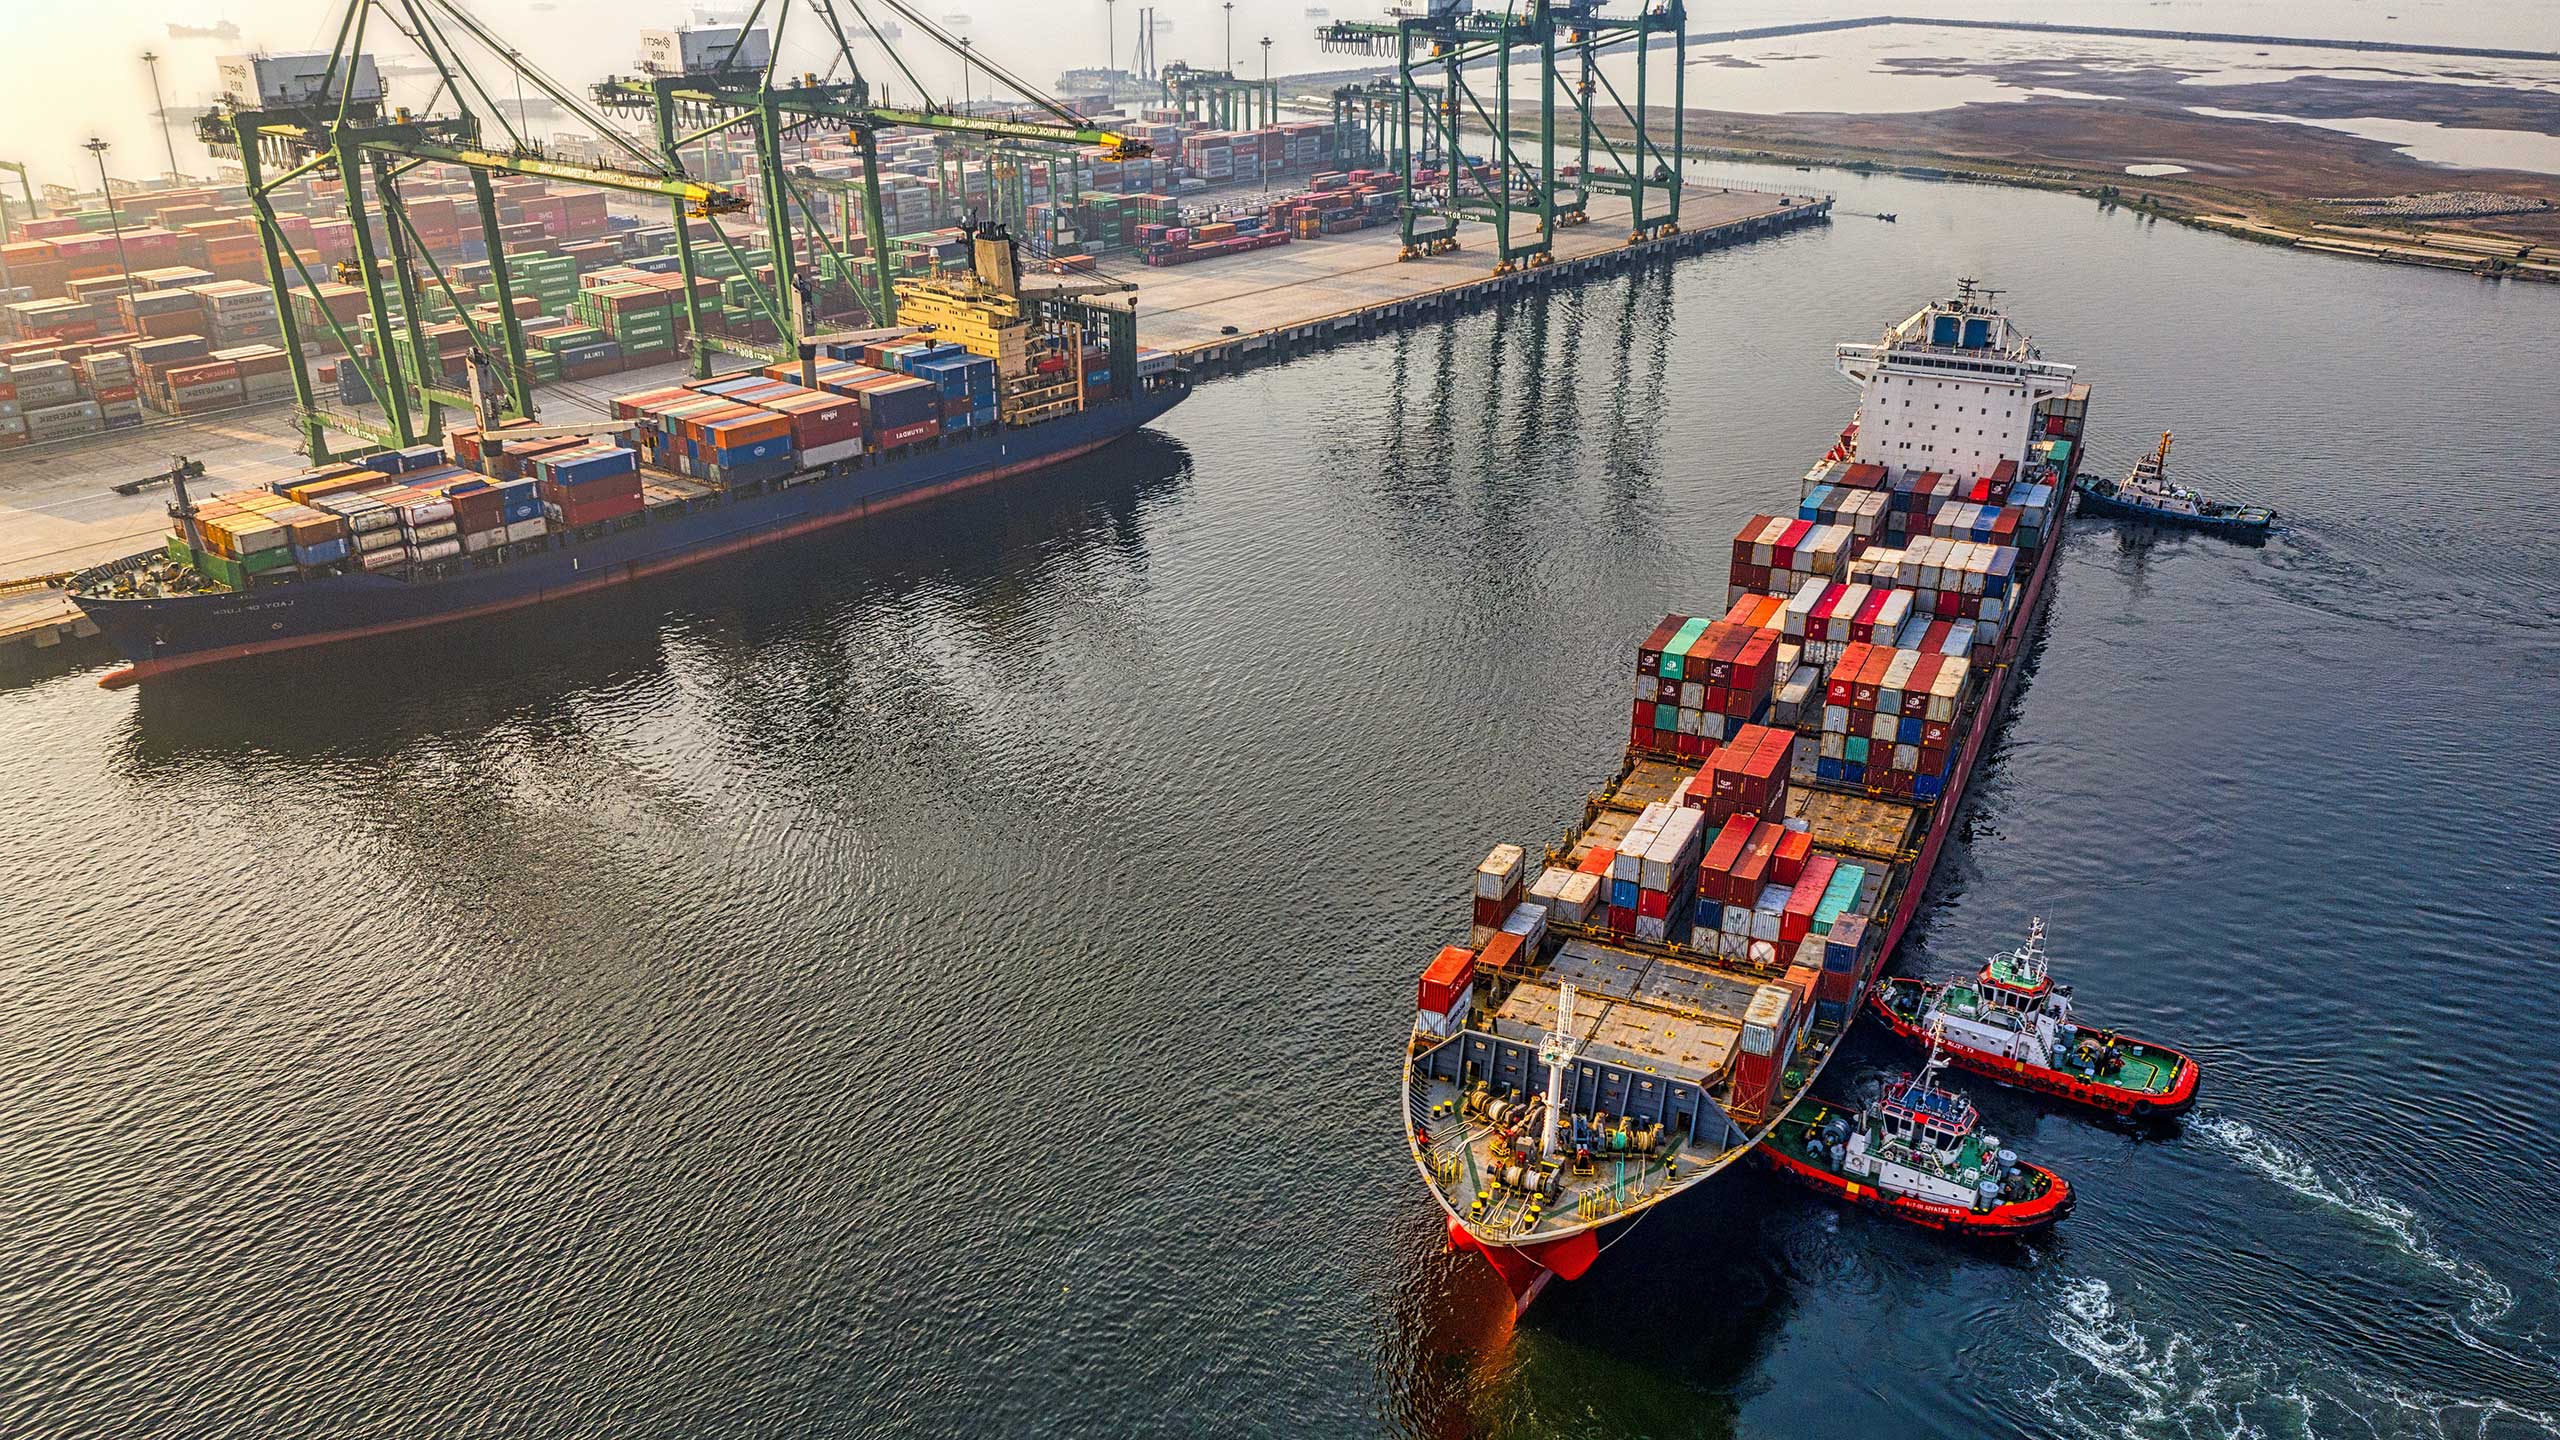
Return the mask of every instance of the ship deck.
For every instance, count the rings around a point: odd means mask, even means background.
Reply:
[[[1416,1131],[1423,1167],[1452,1209],[1484,1235],[1517,1243],[1538,1240],[1605,1220],[1714,1172],[1757,1137],[1724,1109],[1745,1012],[1759,988],[1783,975],[1784,965],[1753,964],[1694,947],[1645,941],[1550,919],[1561,943],[1540,961],[1481,977],[1474,1028],[1416,1057]],[[1561,988],[1576,990],[1575,1112],[1665,1121],[1666,1143],[1654,1158],[1605,1159],[1586,1172],[1563,1168],[1560,1191],[1532,1224],[1524,1193],[1491,1182],[1497,1128],[1467,1111],[1467,1092],[1479,1078],[1525,1085],[1540,1042],[1555,1028]],[[1817,854],[1886,869],[1861,900],[1857,913],[1874,914],[1892,894],[1926,816],[1918,804],[1798,785],[1790,787],[1790,815],[1805,820]],[[1614,847],[1646,805],[1668,799],[1696,767],[1670,759],[1637,756],[1593,802],[1588,822],[1549,853],[1549,863],[1576,866],[1593,846]],[[1800,1097],[1839,1039],[1831,1027],[1809,1027],[1766,1120],[1772,1120]],[[1469,1213],[1481,1196],[1486,1203],[1481,1220]]]

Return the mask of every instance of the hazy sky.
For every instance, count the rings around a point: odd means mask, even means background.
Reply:
[[[172,104],[200,103],[212,94],[215,56],[233,51],[327,49],[344,0],[0,0],[0,157],[28,162],[42,181],[95,176],[77,143],[94,132],[112,142],[111,164],[119,177],[155,175],[166,166],[140,52],[158,51],[162,81]],[[1691,29],[1707,30],[1887,12],[2448,43],[2560,50],[2560,0],[1931,0],[1917,7],[1842,0],[1746,0],[1732,5],[1692,4]],[[635,66],[637,29],[683,22],[700,7],[689,0],[464,0],[486,23],[571,84]],[[959,31],[1037,84],[1050,85],[1063,66],[1098,64],[1104,53],[1104,0],[910,0],[924,13]],[[1309,0],[1237,0],[1233,21],[1239,69],[1254,74],[1261,62],[1256,40],[1268,33],[1274,73],[1336,65],[1316,49]],[[1225,20],[1218,0],[1158,0],[1160,58],[1220,64]],[[901,49],[918,73],[953,96],[959,94],[960,67],[912,36]],[[239,42],[173,38],[166,26],[224,21],[240,26]],[[1119,60],[1126,61],[1139,0],[1116,4]],[[1329,10],[1342,18],[1383,14],[1382,0],[1334,0]],[[808,56],[813,35],[785,30],[785,61]],[[424,81],[393,77],[392,98],[423,99]],[[180,127],[180,163],[201,174],[204,160]],[[396,38],[366,46],[387,62],[407,49]],[[866,68],[906,89],[884,63]],[[796,7],[792,28],[816,25]]]

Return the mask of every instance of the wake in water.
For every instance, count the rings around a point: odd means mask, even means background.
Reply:
[[[2275,1138],[2261,1134],[2245,1121],[2221,1116],[2205,1116],[2190,1123],[2190,1131],[2232,1155],[2246,1167],[2298,1195],[2346,1213],[2383,1233],[2402,1253],[2442,1273],[2466,1295],[2468,1317],[2475,1326],[2493,1325],[2514,1309],[2513,1291],[2476,1263],[2441,1248],[2411,1208],[2356,1179],[2334,1180],[2323,1175],[2306,1157]]]
[[[2071,1360],[2042,1387],[2023,1396],[2032,1406],[2030,1428],[2096,1437],[2278,1437],[2357,1436],[2477,1437],[2540,1436],[2560,1432],[2560,1416],[2500,1399],[2447,1397],[2334,1367],[2316,1367],[2259,1341],[2244,1324],[2229,1323],[2207,1338],[2129,1312],[2104,1280],[2082,1277],[2061,1281],[2049,1296],[2048,1333]]]

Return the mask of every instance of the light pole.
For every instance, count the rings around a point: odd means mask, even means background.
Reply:
[[[961,112],[964,116],[970,113],[972,103],[970,98],[971,70],[970,56],[973,45],[972,39],[964,34],[959,41],[962,51],[964,95],[964,100]]]
[[[1106,13],[1106,44],[1104,74],[1107,78],[1114,64],[1114,48],[1116,41],[1115,17],[1114,8],[1117,0],[1104,0]]]
[[[147,69],[153,94],[155,110],[161,126],[168,155],[170,176],[173,184],[178,177],[179,167],[174,148],[174,135],[157,77],[156,63],[159,58],[154,51],[146,50],[140,56]]]
[[[1226,0],[1223,6],[1225,30],[1225,68],[1231,76],[1233,69],[1232,46],[1232,22],[1235,5],[1234,0]]]
[[[102,196],[106,205],[119,259],[119,266],[123,276],[123,290],[129,305],[133,295],[133,279],[121,231],[120,221],[107,172],[105,155],[110,146],[101,138],[93,136],[82,146],[97,159],[101,181]]]
[[[1262,78],[1265,88],[1259,97],[1266,111],[1263,124],[1267,125],[1277,124],[1276,97],[1270,89],[1270,56],[1273,39],[1266,35],[1259,42],[1262,52]]]

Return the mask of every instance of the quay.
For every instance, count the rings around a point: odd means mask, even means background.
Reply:
[[[1551,263],[1492,275],[1486,250],[1466,249],[1404,261],[1396,228],[1383,226],[1182,267],[1114,266],[1111,275],[1133,283],[1140,344],[1172,353],[1205,377],[1232,373],[1373,334],[1430,322],[1536,289],[1572,284],[1828,221],[1830,198],[1689,186],[1682,196],[1682,230],[1631,244],[1624,198],[1594,195],[1588,223],[1558,230]],[[166,529],[165,487],[119,496],[112,486],[165,472],[178,454],[204,463],[206,491],[271,483],[302,471],[294,408],[288,401],[189,420],[169,420],[18,452],[0,465],[0,678],[105,653],[95,626],[44,580],[150,548]],[[682,382],[682,366],[662,366],[582,383],[583,393],[601,396]],[[540,392],[546,420],[578,419],[601,412],[548,387]]]

